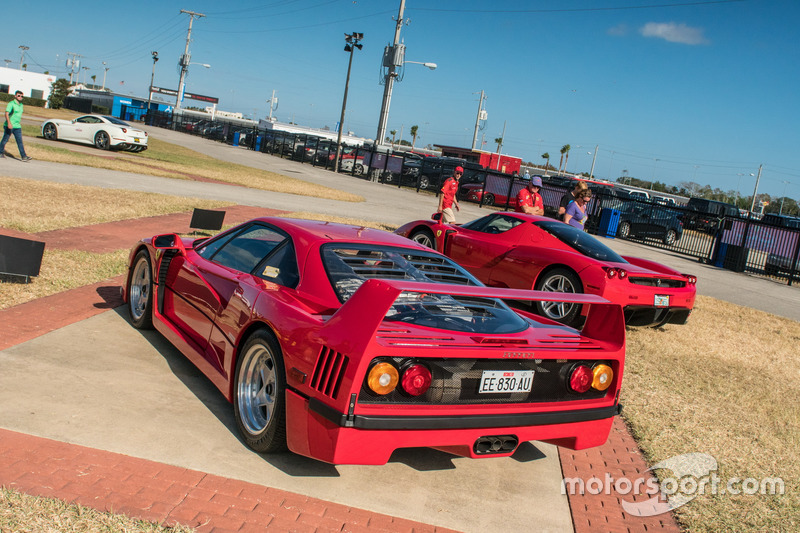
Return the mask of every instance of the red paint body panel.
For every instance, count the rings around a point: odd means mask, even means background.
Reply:
[[[419,229],[426,228],[433,233],[437,250],[458,262],[485,284],[492,286],[526,289],[534,288],[541,275],[551,267],[564,267],[574,272],[580,277],[585,293],[598,295],[621,306],[654,307],[655,295],[668,295],[670,299],[669,309],[693,309],[696,287],[688,282],[687,276],[659,263],[632,257],[623,257],[628,263],[601,261],[582,254],[534,224],[537,221],[553,221],[549,218],[517,213],[506,212],[501,214],[526,222],[504,232],[491,234],[471,230],[460,225],[445,224],[434,220],[421,220],[408,223],[396,230],[396,234],[408,237]],[[661,287],[635,283],[630,280],[638,278],[672,280],[684,283],[683,287]],[[607,277],[604,267],[626,270],[627,277],[623,279]]]
[[[233,379],[239,348],[256,328],[268,328],[277,338],[286,371],[287,444],[293,452],[327,462],[345,464],[384,464],[396,448],[428,446],[475,458],[475,439],[493,435],[514,435],[521,441],[542,440],[578,449],[605,443],[614,414],[618,411],[618,397],[624,370],[625,327],[621,307],[593,294],[566,294],[557,298],[590,308],[583,332],[522,312],[522,330],[505,333],[482,333],[438,328],[386,319],[401,294],[456,295],[466,298],[500,298],[553,301],[553,293],[508,288],[389,279],[366,279],[342,305],[332,285],[322,259],[321,247],[329,243],[398,248],[414,253],[430,254],[430,250],[395,234],[364,228],[301,220],[266,218],[253,221],[285,232],[293,245],[299,279],[295,286],[283,286],[253,274],[239,272],[206,259],[195,250],[193,241],[186,238],[165,250],[154,247],[152,239],[145,239],[131,250],[131,263],[141,249],[150,254],[155,284],[152,297],[163,305],[154,305],[153,322],[157,330],[199,368],[229,400],[233,400]],[[481,362],[491,368],[517,363],[569,365],[571,361],[602,361],[615,371],[610,388],[589,398],[557,391],[558,400],[482,403],[480,397],[472,403],[377,403],[364,396],[364,379],[375,357],[433,363],[461,360]],[[547,379],[561,379],[541,372],[533,387]],[[434,429],[415,426],[433,419]]]

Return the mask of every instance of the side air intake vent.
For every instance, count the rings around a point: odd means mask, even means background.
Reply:
[[[335,399],[338,394],[341,381],[347,366],[348,358],[345,356],[327,347],[323,347],[316,363],[310,384],[311,387],[329,397]]]

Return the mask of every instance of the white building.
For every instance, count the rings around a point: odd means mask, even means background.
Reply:
[[[19,90],[23,92],[24,96],[47,100],[51,92],[52,83],[58,78],[54,75],[50,74],[45,74],[10,68],[0,67],[0,92],[12,94]]]

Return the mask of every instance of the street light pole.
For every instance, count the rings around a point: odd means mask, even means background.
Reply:
[[[346,107],[353,56],[355,48],[362,49],[362,46],[359,41],[363,38],[363,33],[354,32],[351,34],[345,34],[346,43],[344,50],[350,54],[349,58],[345,89],[343,99],[342,107],[337,136],[337,148],[334,166],[334,172],[338,172],[340,162],[342,138],[342,132],[344,125]]]
[[[781,200],[781,204],[780,208],[779,215],[782,215],[782,212],[786,195],[786,189],[788,185],[791,182],[783,180],[784,185],[784,189],[783,194]]]
[[[591,166],[589,178],[593,180],[593,173],[595,166],[596,158],[599,145],[596,145],[593,155],[592,164]]]
[[[158,60],[158,51],[152,51],[151,54],[152,54],[153,64],[152,68],[151,79],[149,89],[148,103],[147,104],[146,115],[149,116],[151,104],[153,90],[154,78],[155,65]]]

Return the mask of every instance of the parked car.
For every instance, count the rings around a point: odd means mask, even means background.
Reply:
[[[626,207],[620,214],[617,232],[618,236],[625,239],[634,237],[658,239],[667,245],[673,245],[681,238],[683,231],[682,223],[673,211],[657,206],[634,204]]]
[[[716,233],[720,226],[720,222],[726,217],[739,218],[739,211],[736,206],[722,202],[700,198],[690,198],[687,205],[690,211],[682,215],[682,222],[687,229],[694,229],[711,234]]]
[[[102,150],[114,149],[140,152],[147,149],[148,135],[145,131],[132,127],[127,123],[114,117],[102,115],[84,115],[72,120],[60,119],[48,119],[42,125],[42,137],[51,140],[61,140],[93,145]]]
[[[398,229],[396,233],[441,252],[460,264],[488,286],[519,288],[562,292],[595,294],[623,306],[626,323],[631,326],[659,326],[667,323],[684,324],[688,318],[694,305],[696,278],[652,261],[619,255],[592,236],[567,224],[549,218],[510,212],[497,212],[460,226],[442,223],[438,220],[421,220],[408,223]],[[538,301],[533,309],[542,316],[572,325],[578,325],[587,311],[581,305]]]
[[[429,446],[467,457],[510,456],[523,441],[540,440],[576,449],[604,444],[619,408],[618,398],[623,370],[625,330],[622,308],[594,295],[546,293],[486,287],[451,259],[397,235],[363,227],[281,218],[259,218],[210,238],[192,239],[166,233],[142,240],[132,248],[124,294],[134,328],[154,327],[200,369],[233,405],[235,423],[244,442],[258,452],[276,452],[285,449],[322,461],[339,464],[384,464],[398,448]],[[543,299],[592,307],[582,332],[528,313],[514,311],[497,298],[537,301]]]
[[[781,233],[783,235],[773,235],[773,238],[786,244],[783,254],[774,252],[768,253],[765,263],[765,273],[772,276],[784,274],[794,270],[795,274],[800,274],[800,257],[793,261],[798,246],[797,242],[800,237],[800,232],[785,232],[781,230],[769,229],[769,231]],[[775,214],[766,214],[762,217],[761,222],[789,230],[800,230],[800,218],[791,216]],[[797,235],[790,235],[794,233]]]

